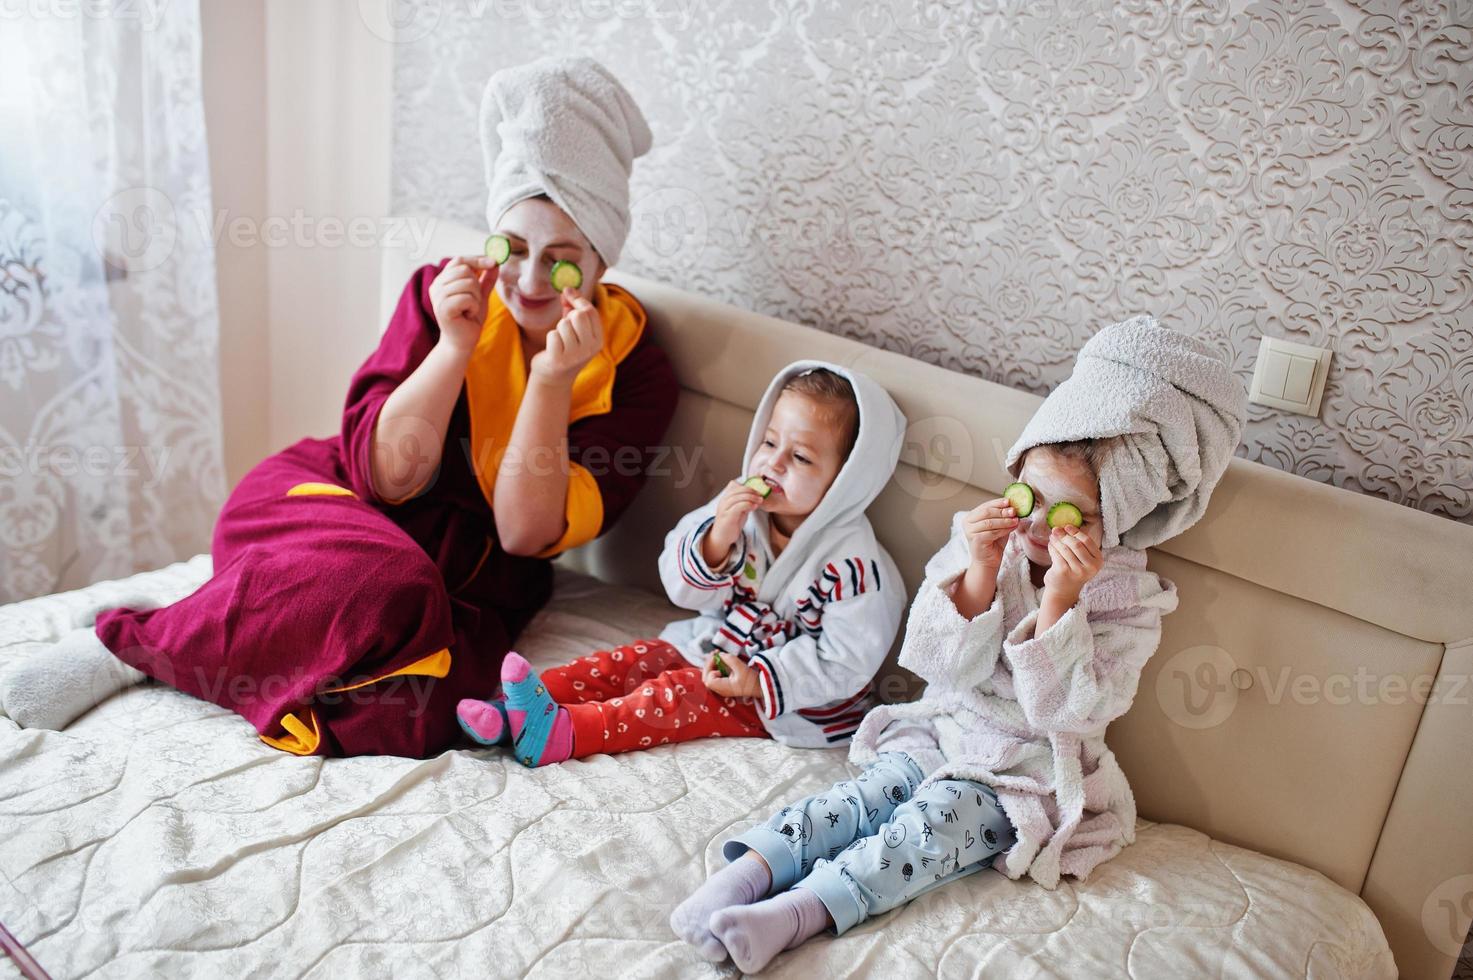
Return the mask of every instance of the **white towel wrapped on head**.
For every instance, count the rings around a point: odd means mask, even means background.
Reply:
[[[634,159],[648,152],[653,140],[647,122],[631,95],[605,67],[591,58],[550,56],[494,73],[488,81],[480,106],[480,130],[488,189],[487,220],[492,229],[515,203],[545,193],[581,230],[609,267],[617,262],[630,226],[629,183]]]
[[[1047,397],[1006,456],[1005,466],[1016,478],[1024,451],[1039,444],[1116,437],[1099,469],[1104,548],[1120,544],[1143,550],[1177,535],[1195,523],[1205,511],[1210,493],[1225,471],[1241,437],[1247,410],[1247,393],[1227,364],[1202,341],[1161,326],[1152,316],[1142,315],[1102,328],[1081,348],[1072,374]]]

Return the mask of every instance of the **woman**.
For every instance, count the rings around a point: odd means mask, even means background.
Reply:
[[[27,727],[59,727],[103,696],[144,674],[243,714],[271,746],[297,755],[432,755],[458,737],[455,704],[496,688],[502,659],[516,636],[551,594],[551,557],[591,539],[615,522],[643,482],[643,469],[673,414],[678,389],[666,358],[646,333],[644,311],[628,292],[599,280],[617,258],[628,231],[628,179],[633,160],[650,148],[648,125],[627,91],[597,62],[581,59],[546,59],[493,75],[481,104],[481,130],[489,183],[488,222],[512,247],[500,266],[485,256],[457,258],[419,269],[409,281],[381,343],[352,379],[339,437],[303,440],[256,466],[230,495],[213,534],[214,576],[192,595],[164,609],[111,609],[14,676],[4,696],[7,713]],[[584,275],[581,287],[555,291],[548,270],[557,261],[575,263]]]

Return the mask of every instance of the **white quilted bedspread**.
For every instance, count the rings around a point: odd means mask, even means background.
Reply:
[[[163,975],[173,977],[735,976],[732,964],[708,965],[668,932],[667,915],[719,862],[720,841],[789,800],[854,772],[842,751],[794,751],[763,740],[707,741],[527,771],[499,750],[455,750],[430,760],[294,758],[266,747],[239,716],[150,683],[115,696],[61,733],[22,730],[0,717],[0,918],[54,977]],[[836,939],[824,936],[778,958],[767,973],[780,976],[1219,977],[1379,978],[1395,975],[1381,929],[1363,902],[1314,871],[1215,841],[1182,826],[1142,823],[1137,843],[1083,884],[1067,882],[1053,892],[988,871],[941,889]],[[539,666],[656,631],[674,612],[663,600],[560,571],[557,598],[530,628],[519,649]],[[0,608],[0,662],[28,644],[47,641],[142,589],[162,604],[187,594],[209,575],[208,555],[155,572]],[[19,975],[0,957],[0,978]]]

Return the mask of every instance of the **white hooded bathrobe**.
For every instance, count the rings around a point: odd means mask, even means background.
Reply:
[[[659,564],[662,581],[672,602],[700,615],[670,624],[659,636],[677,648],[690,663],[704,667],[713,648],[745,659],[761,680],[761,719],[773,738],[799,747],[830,747],[847,742],[874,701],[871,682],[895,640],[908,598],[894,562],[877,540],[864,511],[892,477],[899,455],[906,420],[886,391],[871,379],[835,364],[801,360],[783,369],[771,382],[756,411],[743,458],[743,473],[748,474],[785,381],[805,371],[822,368],[843,376],[853,386],[860,414],[856,443],[821,502],[799,526],[779,556],[773,557],[768,534],[768,516],[759,510],[749,515],[734,554],[720,570],[705,563],[700,544],[721,495],[683,518],[667,536]]]

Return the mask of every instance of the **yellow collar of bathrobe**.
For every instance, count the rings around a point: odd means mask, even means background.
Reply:
[[[527,374],[519,325],[498,295],[493,291],[488,299],[488,310],[482,331],[465,373],[474,468],[487,505],[494,506],[494,489],[500,463],[509,443],[517,413],[526,389]],[[604,348],[586,364],[573,381],[569,424],[582,418],[609,412],[612,408],[612,391],[617,367],[640,339],[646,324],[646,313],[630,293],[615,284],[599,283],[592,298],[603,325]]]

